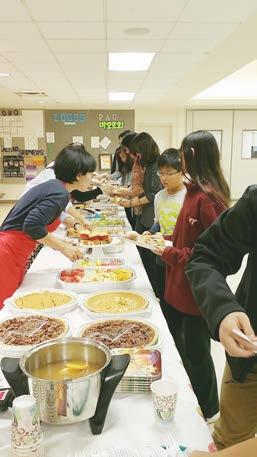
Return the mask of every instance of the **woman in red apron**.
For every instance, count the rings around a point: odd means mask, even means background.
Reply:
[[[82,257],[82,253],[79,249],[64,242],[50,234],[60,225],[59,217],[69,201],[69,194],[74,190],[85,192],[90,184],[91,174],[95,169],[96,165],[95,159],[80,145],[72,145],[63,149],[58,155],[55,161],[55,169],[56,179],[50,180],[31,189],[17,202],[2,224],[0,231],[0,310],[3,306],[4,300],[12,295],[20,285],[25,275],[27,261],[38,242],[61,252],[72,261]]]

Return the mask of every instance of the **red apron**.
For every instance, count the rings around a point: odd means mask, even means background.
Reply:
[[[3,303],[5,299],[13,295],[23,280],[26,270],[26,264],[29,258],[38,243],[25,233],[21,231],[13,230],[0,232],[0,309],[3,307]],[[60,225],[60,219],[58,218],[48,225],[47,224],[48,233],[53,231]]]

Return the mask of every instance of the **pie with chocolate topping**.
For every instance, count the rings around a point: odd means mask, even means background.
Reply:
[[[123,348],[143,348],[151,346],[157,343],[158,337],[158,331],[148,322],[141,320],[119,319],[114,319],[110,320],[98,321],[83,327],[81,332],[81,336],[95,340],[104,344],[110,348],[108,349]]]
[[[0,323],[0,345],[13,345],[17,346],[30,345],[34,345],[63,336],[68,332],[68,325],[64,319],[45,316],[32,315],[24,317],[21,316],[8,319]]]

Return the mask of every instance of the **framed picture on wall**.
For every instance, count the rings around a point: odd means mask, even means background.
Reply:
[[[257,158],[257,130],[243,130],[242,135],[242,143],[241,158],[244,159],[248,159]]]
[[[111,169],[111,165],[112,155],[110,154],[99,154],[99,170],[102,171],[107,171]]]

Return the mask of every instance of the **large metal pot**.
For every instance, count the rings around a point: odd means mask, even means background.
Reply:
[[[17,396],[30,392],[36,398],[41,420],[48,423],[59,424],[70,424],[80,422],[91,418],[91,428],[93,433],[100,433],[103,427],[108,407],[114,391],[125,371],[129,362],[129,356],[111,356],[110,350],[104,345],[89,339],[77,338],[66,338],[47,342],[36,346],[27,352],[21,359],[3,358],[1,364],[4,375]],[[82,360],[88,363],[100,363],[100,369],[92,374],[83,377],[61,381],[56,381],[41,379],[32,375],[33,371],[38,368],[51,362]]]

